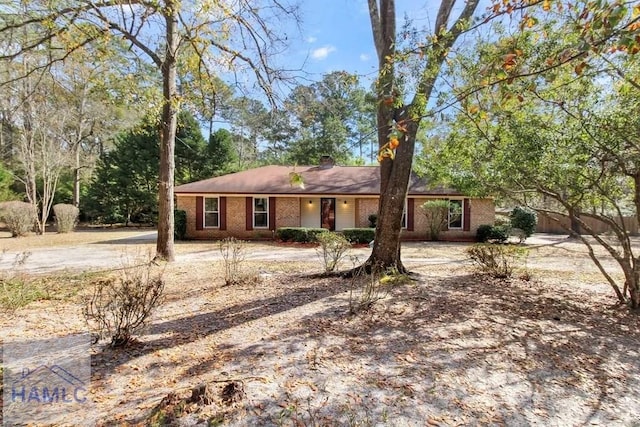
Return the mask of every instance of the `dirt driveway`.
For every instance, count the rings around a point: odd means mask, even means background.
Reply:
[[[44,273],[60,271],[85,271],[117,268],[150,258],[154,255],[157,232],[152,230],[83,230],[67,235],[30,236],[18,239],[9,237],[8,233],[0,233],[0,270],[18,270],[30,273]],[[562,235],[536,234],[527,240],[526,247],[530,249],[527,261],[527,268],[560,270],[577,274],[598,272],[595,265],[585,256],[585,246]],[[464,250],[469,244],[440,242],[404,242],[403,247],[403,261],[408,267],[469,262]],[[295,245],[283,245],[270,242],[249,242],[245,258],[256,261],[301,262],[319,262],[318,253],[314,247]],[[176,242],[176,263],[220,260],[221,256],[216,242],[198,241]],[[357,247],[350,251],[351,262],[367,259],[371,251],[368,247]],[[611,272],[615,273],[619,270],[613,261],[606,259],[604,263]]]

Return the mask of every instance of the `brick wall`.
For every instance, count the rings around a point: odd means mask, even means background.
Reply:
[[[378,198],[356,198],[355,201],[356,218],[355,225],[356,228],[364,228],[369,227],[369,223],[368,216],[371,214],[377,214],[379,205]]]
[[[196,196],[178,196],[177,199],[176,207],[187,212],[187,237],[194,239],[218,239],[230,236],[241,238],[247,238],[270,237],[272,233],[268,230],[262,230],[247,231],[245,219],[246,218],[245,197],[227,197],[227,212],[226,221],[227,229],[222,231],[217,228],[206,228],[202,230],[196,230]]]
[[[206,228],[202,230],[196,230],[196,196],[177,196],[177,208],[187,212],[187,237],[195,239],[218,239],[230,236],[241,238],[269,238],[273,237],[272,231],[265,229],[257,229],[250,231],[246,231],[246,201],[245,197],[227,197],[227,201],[226,230],[220,230],[216,228]],[[287,197],[278,197],[276,200],[276,227],[295,227],[300,226],[300,216],[299,199]]]
[[[492,199],[470,199],[470,231],[456,230],[451,230],[441,231],[440,240],[458,240],[456,239],[469,240],[474,239],[476,235],[478,227],[483,224],[493,224],[495,220],[495,207]],[[433,200],[426,198],[416,198],[414,204],[414,232],[403,230],[403,239],[425,239],[427,235],[428,224],[427,219],[420,206],[428,200]]]
[[[186,211],[187,215],[187,237],[193,237],[195,233],[196,222],[195,224],[196,206],[196,196],[178,196],[176,200],[176,209]]]
[[[471,199],[471,210],[472,214],[471,219],[471,230],[475,232],[480,225],[487,224],[493,225],[495,221],[495,205],[493,199]]]
[[[301,222],[300,215],[300,199],[291,197],[278,197],[276,200],[276,227],[300,227]]]
[[[177,196],[177,208],[187,212],[187,237],[198,239],[219,239],[230,235],[240,238],[267,238],[272,237],[271,231],[262,229],[250,231],[245,230],[246,224],[245,216],[246,212],[244,197],[227,197],[227,230],[212,229],[196,230],[195,216],[196,212],[196,196]],[[454,230],[443,231],[440,239],[449,240],[463,239],[467,240],[475,238],[477,228],[483,224],[493,224],[495,220],[495,210],[493,200],[489,199],[470,199],[470,210],[471,214],[470,231]],[[292,197],[277,197],[276,202],[276,227],[297,227],[301,225],[299,199]],[[420,207],[428,198],[416,198],[414,204],[414,231],[403,230],[402,239],[425,239],[427,234],[427,225],[426,218]],[[378,211],[378,198],[357,198],[355,202],[356,215],[355,222],[355,227],[368,227],[368,216]]]

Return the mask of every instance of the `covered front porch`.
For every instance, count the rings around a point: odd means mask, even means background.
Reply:
[[[356,227],[356,198],[334,197],[300,197],[300,226],[311,228],[325,228],[332,231],[340,231],[346,228],[352,228]]]

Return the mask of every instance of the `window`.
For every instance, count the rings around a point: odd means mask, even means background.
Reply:
[[[448,229],[462,229],[463,225],[463,200],[449,200],[448,225]]]
[[[405,202],[402,215],[401,223],[401,227],[402,229],[406,229],[407,227],[407,200],[409,199],[405,198]]]
[[[254,198],[254,207],[253,211],[254,221],[254,228],[268,228],[268,198]]]
[[[204,197],[204,228],[214,228],[219,227],[219,198],[214,198]]]

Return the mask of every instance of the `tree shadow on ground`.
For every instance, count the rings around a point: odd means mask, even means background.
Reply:
[[[157,231],[140,230],[140,234],[135,236],[121,237],[121,238],[101,240],[96,242],[92,242],[91,244],[100,244],[123,245],[129,245],[152,244],[156,244],[157,235]]]
[[[536,282],[516,280],[509,282],[471,275],[424,279],[418,284],[403,285],[371,309],[356,316],[348,316],[347,296],[337,297],[324,311],[308,316],[275,335],[248,346],[227,346],[233,360],[224,368],[269,377],[270,383],[252,382],[245,386],[249,397],[244,403],[232,408],[219,407],[228,423],[255,425],[286,423],[305,425],[376,423],[391,420],[397,424],[422,424],[431,418],[435,423],[525,425],[539,423],[569,423],[575,425],[629,423],[640,395],[640,368],[638,361],[640,317],[623,309],[610,308],[615,300],[596,301],[580,291]],[[200,363],[187,372],[195,376],[212,366]]]
[[[282,292],[275,296],[267,298],[259,298],[259,292],[254,293],[256,298],[245,302],[207,311],[194,313],[186,316],[154,323],[146,331],[147,336],[159,335],[159,338],[145,339],[134,343],[128,347],[115,349],[105,345],[92,355],[92,363],[93,370],[100,378],[111,374],[119,366],[131,360],[157,351],[181,346],[208,336],[246,323],[277,314],[314,301],[323,299],[344,291],[344,283],[326,280],[316,283],[294,288],[285,282],[272,284],[282,288]],[[194,368],[193,375],[206,370],[208,366],[204,365],[198,369]],[[295,282],[295,275],[287,275],[282,280]],[[222,288],[230,292],[234,292],[234,286]]]

